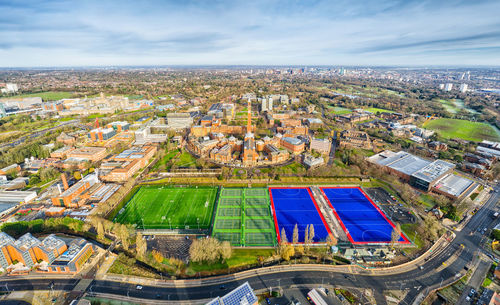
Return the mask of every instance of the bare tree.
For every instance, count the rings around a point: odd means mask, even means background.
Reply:
[[[306,250],[309,250],[309,245],[310,241],[309,236],[309,225],[307,225],[304,233],[304,245]]]
[[[119,229],[119,237],[122,243],[123,248],[126,250],[128,250],[129,246],[129,240],[130,234],[128,229],[126,225],[122,224]]]
[[[147,243],[142,234],[143,233],[138,232],[136,235],[136,247],[137,257],[143,260],[147,250]]]
[[[293,232],[293,244],[298,244],[299,237],[298,228],[298,224],[295,224],[295,226]]]
[[[104,240],[104,230],[102,222],[98,222],[97,225],[97,234],[98,238],[102,240],[103,238]]]
[[[391,238],[391,247],[394,247],[395,244],[398,243],[399,240],[401,235],[401,231],[399,223],[396,223],[395,226],[392,231]]]
[[[224,262],[232,256],[232,249],[231,245],[228,241],[224,241],[221,243],[220,250],[220,255],[222,259],[223,263]]]

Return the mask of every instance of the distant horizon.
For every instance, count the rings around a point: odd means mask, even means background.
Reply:
[[[283,65],[242,64],[183,64],[157,65],[151,64],[153,65],[91,65],[71,66],[72,65],[63,66],[0,66],[0,70],[50,70],[61,69],[65,70],[72,69],[108,69],[112,68],[125,69],[133,69],[144,68],[148,69],[161,68],[205,68],[209,69],[222,68],[235,68],[277,69],[322,68],[334,68],[357,69],[367,68],[374,69],[416,69],[420,70],[451,69],[500,69],[500,65],[491,66],[485,65],[412,65],[352,65],[332,64],[304,65],[297,64]]]
[[[210,0],[204,1],[146,0],[138,2],[113,0],[106,1],[32,0],[2,0],[0,4],[2,15],[0,22],[0,67],[51,67],[213,65],[269,65],[338,66],[500,66],[500,23],[498,19],[500,1],[494,0],[465,1],[461,0],[340,0],[336,1],[322,0],[301,1],[295,0]]]

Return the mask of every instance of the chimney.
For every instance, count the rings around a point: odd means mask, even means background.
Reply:
[[[61,175],[61,179],[63,184],[64,190],[67,190],[69,187],[65,173],[62,173]]]

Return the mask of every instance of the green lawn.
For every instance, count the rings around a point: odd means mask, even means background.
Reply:
[[[489,124],[464,120],[443,118],[430,120],[424,123],[423,127],[436,131],[441,136],[448,139],[457,138],[465,140],[479,142],[483,140],[500,141],[500,135]]]
[[[329,107],[329,109],[331,109],[333,114],[340,115],[351,113],[352,111],[351,109],[342,107]]]
[[[157,169],[161,166],[166,164],[179,153],[179,149],[174,149],[166,154],[163,158],[156,163],[152,169],[152,170],[156,170]]]
[[[196,158],[192,156],[189,152],[185,152],[181,153],[176,163],[177,166],[182,167],[190,167],[190,166],[195,164],[196,162]]]
[[[371,108],[367,108],[363,110],[369,111],[375,114],[378,112],[383,113],[394,113],[394,111],[389,110],[380,108],[376,108],[372,107]]]
[[[245,266],[249,266],[258,264],[258,257],[261,256],[267,258],[274,254],[274,249],[233,249],[233,256],[224,263],[219,262],[219,263],[206,264],[190,263],[190,268],[195,272],[209,271],[220,270],[224,270],[228,268],[236,268]]]
[[[209,228],[211,222],[217,189],[208,187],[185,187],[149,186],[142,186],[115,218],[113,221],[128,224],[136,224],[138,227],[150,229],[197,229],[199,220],[199,229],[205,229]]]
[[[45,101],[50,101],[57,100],[74,97],[74,93],[70,92],[49,91],[47,92],[34,93],[28,94],[23,94],[14,96],[12,96],[16,98],[33,97],[40,97]]]

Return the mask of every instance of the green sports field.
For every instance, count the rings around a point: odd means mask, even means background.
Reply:
[[[142,186],[135,194],[123,209],[120,211],[113,221],[126,224],[135,224],[138,228],[147,229],[207,229],[210,227],[217,190],[216,188],[204,187],[178,187],[156,186]]]
[[[220,193],[215,218],[212,234],[216,239],[228,241],[235,246],[260,246],[273,247],[276,243],[276,236],[274,228],[274,224],[271,212],[268,191],[266,188],[223,188]]]
[[[443,118],[439,118],[424,123],[423,127],[437,132],[441,136],[445,138],[457,138],[470,141],[475,141],[479,142],[483,140],[500,141],[500,136],[493,127],[485,123],[475,122],[464,120]]]

